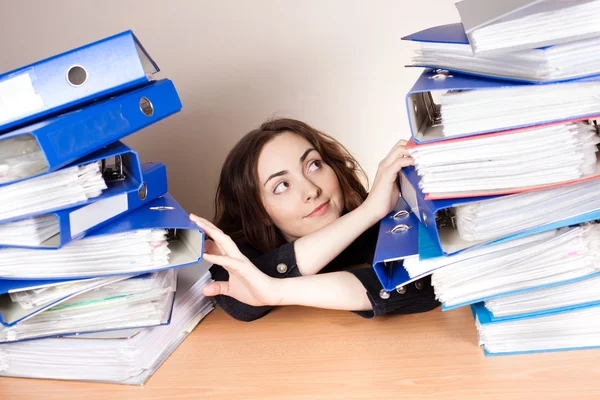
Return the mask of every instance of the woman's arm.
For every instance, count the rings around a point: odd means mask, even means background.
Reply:
[[[356,209],[317,231],[297,239],[294,244],[297,265],[302,275],[313,275],[317,273],[345,249],[365,231],[387,215],[396,204],[399,194],[399,190],[396,183],[398,174],[402,168],[414,164],[413,160],[405,148],[406,141],[400,140],[390,152],[387,157],[380,162],[373,186],[365,202]]]
[[[202,229],[215,240],[203,255],[206,260],[220,266],[227,278],[221,274],[213,277],[217,280],[206,286],[202,292],[207,296],[217,296],[217,300],[226,312],[238,320],[251,321],[262,317],[277,305],[296,305],[353,311],[366,318],[388,313],[395,314],[399,313],[406,314],[429,311],[439,305],[429,279],[405,286],[402,292],[393,291],[386,296],[381,296],[382,286],[371,267],[357,268],[347,271],[308,276],[297,276],[281,279],[270,276],[258,269],[238,248],[231,238],[207,221],[198,217],[190,216]]]
[[[372,306],[369,300],[364,286],[355,276],[348,272],[343,271],[315,275],[296,277],[279,280],[276,283],[278,292],[280,292],[280,305],[296,305],[320,308],[355,311],[361,311],[372,310]]]
[[[376,223],[381,219],[364,204],[356,209],[342,216],[333,222],[314,232],[298,239],[294,243],[294,247],[297,266],[301,274],[305,276],[315,275],[327,265],[364,232]]]
[[[232,239],[212,224],[206,220],[195,216],[190,216],[214,241],[215,246],[210,247],[215,253],[205,252],[204,259],[209,262],[222,266],[229,274],[229,281],[217,281],[205,287],[203,291],[206,296],[228,296],[247,305],[257,307],[287,305],[299,305],[324,308],[356,311],[371,310],[372,306],[369,300],[364,286],[353,274],[343,271],[319,275],[292,277],[284,279],[279,279],[268,276],[258,269],[247,257],[242,254]]]

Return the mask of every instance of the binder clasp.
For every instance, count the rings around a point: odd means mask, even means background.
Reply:
[[[431,92],[421,92],[423,102],[425,106],[425,110],[427,114],[427,118],[430,126],[437,126],[442,123],[441,108],[440,104],[436,104],[434,100]]]
[[[456,217],[452,208],[446,208],[448,209],[443,209],[437,212],[435,216],[436,220],[436,224],[438,228],[449,227],[456,229]]]
[[[167,242],[171,242],[177,239],[178,239],[178,230],[175,228],[171,229],[167,229],[167,231],[166,238]]]

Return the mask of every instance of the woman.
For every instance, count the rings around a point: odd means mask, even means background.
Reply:
[[[194,215],[189,216],[213,239],[206,242],[204,259],[214,264],[210,271],[216,282],[204,287],[204,295],[214,296],[226,313],[239,320],[251,321],[266,315],[274,306],[297,305],[352,311],[365,318],[388,314],[425,312],[438,306],[428,277],[392,292],[385,292],[371,267],[378,230],[378,222],[393,210],[399,195],[396,181],[399,171],[414,162],[405,149],[405,141],[400,141],[380,163],[372,189],[368,194],[360,180],[366,176],[356,161],[345,148],[331,137],[297,120],[281,119],[265,123],[242,138],[229,154],[223,166],[215,200],[215,225]]]

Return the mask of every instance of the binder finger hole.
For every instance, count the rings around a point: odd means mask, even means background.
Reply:
[[[145,97],[142,97],[140,101],[140,110],[147,116],[152,116],[154,112],[154,110],[153,105],[151,101]]]
[[[145,200],[147,196],[147,184],[144,182],[138,191],[138,196],[141,201]]]
[[[88,74],[85,68],[79,65],[74,66],[70,67],[67,73],[67,80],[72,86],[77,87],[81,86],[86,83],[88,78]]]

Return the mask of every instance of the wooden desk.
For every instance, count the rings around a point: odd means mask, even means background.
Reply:
[[[96,400],[119,399],[364,399],[508,399],[517,398],[570,399],[598,399],[600,395],[600,350],[573,351],[519,356],[485,357],[476,344],[476,332],[470,312],[464,308],[448,312],[434,311],[419,315],[385,317],[373,320],[365,320],[350,313],[294,307],[277,310],[261,320],[250,323],[236,322],[219,309],[212,312],[152,377],[145,387],[69,382],[0,378],[0,399],[85,399]]]

